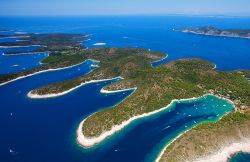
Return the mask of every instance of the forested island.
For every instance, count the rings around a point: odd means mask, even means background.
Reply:
[[[43,39],[47,42],[38,42],[43,38],[50,38],[49,34],[29,40],[33,43],[45,45],[47,49],[51,51],[50,55],[42,61],[42,66],[34,69],[12,74],[0,75],[0,83],[7,82],[22,76],[26,76],[40,71],[65,67],[80,63],[87,59],[92,59],[100,61],[99,68],[88,74],[74,79],[45,86],[31,91],[30,94],[43,96],[46,95],[62,93],[89,81],[107,79],[119,76],[125,79],[105,87],[106,90],[119,90],[131,88],[138,88],[133,94],[121,103],[111,108],[100,111],[92,115],[85,119],[80,128],[86,140],[98,138],[102,134],[111,130],[114,126],[119,125],[133,117],[152,112],[160,109],[171,103],[172,100],[199,97],[208,94],[213,94],[233,101],[236,107],[236,111],[226,115],[223,119],[216,123],[206,123],[196,127],[183,135],[166,148],[165,152],[161,158],[162,161],[181,161],[192,160],[207,155],[212,152],[218,151],[222,145],[238,140],[240,141],[242,136],[246,138],[250,138],[249,124],[250,122],[250,85],[247,78],[250,78],[250,71],[243,70],[233,71],[219,71],[214,69],[214,64],[208,61],[199,59],[181,59],[169,62],[158,67],[152,67],[151,62],[164,58],[165,54],[158,52],[152,52],[144,49],[126,48],[102,48],[86,49],[78,45],[79,41],[78,38],[84,35],[68,35],[64,41],[55,39]],[[14,45],[24,45],[27,43],[19,42]],[[60,34],[59,36],[54,38],[61,38]],[[78,142],[84,146],[84,143]],[[55,36],[52,33],[51,37]]]
[[[0,43],[0,46],[3,48],[13,47],[32,46],[41,46],[34,51],[31,52],[49,52],[47,51],[55,52],[62,51],[67,49],[80,48],[84,48],[78,43],[86,41],[85,40],[88,35],[82,34],[65,34],[61,33],[47,34],[40,34],[28,33],[30,34],[25,34],[11,35],[11,37],[15,37],[19,39],[19,41],[13,42],[6,42]],[[13,52],[7,52],[3,53],[6,55],[11,54],[21,54],[24,52],[15,51],[11,51]],[[6,37],[7,36],[2,36],[2,38]],[[1,37],[1,32],[0,35]]]
[[[208,27],[189,28],[181,28],[176,30],[181,31],[183,32],[197,34],[213,36],[229,37],[244,38],[250,39],[250,30],[248,29],[220,29],[210,26],[206,26]]]
[[[26,54],[30,54],[42,52],[47,52],[51,56],[45,59],[41,61],[42,66],[32,69],[16,73],[12,73],[7,75],[1,75],[0,80],[0,84],[19,78],[39,72],[44,71],[51,69],[63,68],[65,67],[72,66],[82,62],[88,57],[81,54],[85,49],[85,47],[78,44],[86,40],[88,35],[82,34],[65,34],[61,33],[53,34],[34,34],[24,34],[14,35],[11,37],[17,37],[22,36],[24,41],[10,42],[4,43],[0,43],[1,48],[8,48],[30,46],[34,45],[39,47],[33,51],[29,52],[22,52],[13,50],[10,52],[5,52],[4,55],[9,56],[7,55]]]

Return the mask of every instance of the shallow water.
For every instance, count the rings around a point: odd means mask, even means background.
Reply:
[[[210,96],[195,102],[191,102],[179,103],[169,111],[164,112],[146,119],[139,120],[110,139],[100,145],[90,150],[86,150],[76,144],[75,131],[81,119],[100,109],[109,107],[123,100],[126,96],[130,95],[133,91],[119,92],[112,94],[102,94],[99,92],[101,88],[109,84],[118,80],[105,81],[89,84],[78,89],[64,96],[52,99],[32,100],[27,98],[26,94],[31,90],[42,85],[72,78],[85,74],[91,71],[93,62],[87,61],[86,63],[72,68],[53,72],[44,73],[25,78],[0,87],[1,95],[0,93],[1,102],[4,106],[1,110],[1,119],[5,123],[1,122],[1,128],[5,131],[1,133],[1,145],[0,150],[3,158],[7,161],[99,161],[103,160],[114,161],[123,158],[119,161],[143,161],[146,159],[154,159],[162,148],[163,146],[180,133],[200,122],[210,120],[215,120],[225,113],[233,109],[232,105],[226,101]],[[10,154],[9,149],[15,151]]]
[[[159,153],[164,147],[168,143],[172,141],[177,136],[187,130],[202,122],[207,121],[215,121],[219,118],[224,114],[233,110],[233,106],[229,103],[216,97],[212,96],[207,96],[198,100],[189,102],[190,101],[176,103],[169,108],[165,110],[165,111],[145,119],[141,119],[133,123],[131,127],[118,133],[110,142],[106,142],[113,146],[112,147],[108,146],[109,150],[105,153],[104,159],[112,161],[146,161],[150,162],[156,159]]]
[[[232,105],[226,101],[210,96],[194,102],[186,103],[179,103],[168,110],[148,118],[137,120],[124,129],[94,148],[86,150],[76,143],[76,130],[82,119],[95,112],[115,105],[131,94],[133,91],[122,92],[111,94],[104,94],[98,93],[102,87],[118,80],[105,81],[86,85],[64,96],[56,98],[37,100],[30,99],[25,96],[30,90],[44,85],[74,78],[85,74],[95,69],[89,65],[94,63],[90,61],[72,68],[35,75],[0,87],[0,101],[3,105],[0,110],[0,125],[2,129],[0,141],[0,156],[3,161],[21,161],[30,162],[80,161],[150,161],[156,158],[163,147],[181,133],[201,122],[215,120],[227,112],[232,111]],[[244,18],[235,19],[227,18],[170,17],[52,17],[6,17],[1,20],[0,25],[5,28],[21,31],[39,33],[49,33],[53,32],[94,34],[83,44],[91,48],[96,43],[104,43],[110,47],[139,47],[168,53],[169,57],[160,63],[180,58],[195,57],[208,59],[216,63],[219,69],[228,70],[243,68],[250,69],[250,40],[234,38],[224,38],[195,35],[173,31],[172,28],[212,25],[224,28],[236,28],[241,27],[250,28],[250,19]],[[12,61],[6,60],[6,65],[0,64],[2,73],[15,72],[10,70],[10,65],[19,63],[18,56],[8,56]],[[36,64],[43,58],[33,59],[32,55],[24,55],[21,62],[27,63],[32,68],[32,64]],[[7,58],[1,56],[0,62]]]

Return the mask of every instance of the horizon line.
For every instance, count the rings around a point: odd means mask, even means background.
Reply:
[[[162,14],[158,13],[152,14],[145,14],[141,13],[143,14],[53,14],[51,15],[47,14],[41,15],[43,14],[38,14],[30,15],[32,14],[14,15],[6,15],[8,14],[1,15],[0,13],[0,17],[68,17],[87,16],[122,16],[186,16],[203,17],[250,17],[250,14],[215,14],[195,14],[177,13],[166,13]]]

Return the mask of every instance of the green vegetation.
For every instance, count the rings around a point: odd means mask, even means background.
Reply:
[[[201,156],[217,149],[220,145],[225,143],[231,139],[239,139],[239,132],[245,136],[250,136],[250,132],[249,128],[250,122],[250,85],[246,78],[250,78],[250,71],[233,71],[229,72],[213,70],[214,65],[208,61],[197,59],[182,59],[170,62],[155,68],[151,66],[150,62],[162,59],[165,55],[161,53],[152,52],[142,49],[120,48],[85,49],[73,43],[77,40],[71,35],[71,45],[67,46],[67,39],[65,39],[65,44],[59,40],[55,39],[42,45],[48,45],[47,49],[53,49],[49,57],[42,61],[43,65],[37,68],[17,73],[0,76],[0,83],[1,83],[23,76],[44,70],[64,67],[80,63],[87,59],[100,60],[99,67],[95,71],[86,75],[70,80],[42,87],[32,91],[32,93],[42,95],[63,92],[90,80],[106,79],[120,76],[126,79],[105,87],[109,90],[115,90],[136,87],[138,88],[134,94],[118,105],[112,108],[106,109],[96,113],[87,119],[83,125],[83,134],[88,137],[93,137],[98,136],[103,132],[111,129],[112,126],[119,124],[135,115],[139,115],[159,109],[169,104],[173,99],[177,99],[197,97],[210,93],[231,99],[237,107],[237,111],[228,115],[216,123],[205,123],[196,127],[181,137],[168,147],[164,155],[161,160],[174,161],[185,161],[188,159],[192,159],[196,156]],[[63,43],[63,46],[58,45]]]
[[[42,61],[43,65],[39,67],[33,69],[11,74],[4,75],[0,75],[0,83],[3,83],[17,78],[23,76],[35,73],[41,71],[51,69],[62,68],[67,66],[71,66],[82,62],[89,56],[86,52],[84,47],[80,46],[78,41],[80,40],[84,41],[84,35],[80,34],[30,34],[30,37],[25,39],[27,39],[27,41],[22,41],[7,43],[0,43],[1,46],[18,46],[39,45],[43,45],[47,47],[45,48],[40,48],[35,51],[50,51],[50,56],[46,58]],[[13,53],[21,53],[19,52],[10,52]],[[4,53],[7,54],[9,53]]]
[[[185,32],[197,34],[209,35],[216,36],[232,37],[249,38],[250,38],[250,30],[248,29],[228,29],[222,30],[214,27],[208,26],[207,27],[191,28],[185,28],[177,29],[184,32]]]
[[[21,38],[22,40],[26,40],[24,41],[10,42],[4,43],[0,43],[1,46],[20,46],[39,45],[44,46],[46,47],[39,48],[33,52],[54,51],[63,51],[68,49],[83,48],[78,44],[86,39],[84,34],[62,34],[60,33],[56,34],[25,34],[25,36],[30,36],[26,38]],[[22,52],[12,52],[8,53],[4,53],[7,54],[13,54],[24,53]]]
[[[248,111],[247,106],[250,106],[250,84],[243,75],[247,72],[241,71],[227,72],[212,70],[215,65],[208,61],[197,59],[183,59],[170,62],[162,66],[155,68],[151,66],[150,62],[157,58],[163,57],[163,55],[158,53],[151,53],[145,50],[139,49],[117,49],[113,48],[97,49],[86,50],[85,54],[88,54],[88,58],[100,60],[100,68],[89,74],[72,80],[49,85],[32,91],[32,93],[41,95],[53,93],[59,93],[79,85],[85,81],[110,78],[120,76],[124,77],[126,79],[106,87],[107,89],[112,90],[136,87],[138,88],[136,92],[126,100],[115,107],[98,112],[86,120],[83,126],[83,133],[88,137],[98,136],[103,132],[109,130],[113,125],[117,125],[134,116],[153,111],[163,107],[169,104],[174,99],[197,97],[207,93],[212,93],[217,95],[226,97],[234,101],[237,106],[243,112]]]
[[[54,52],[50,53],[50,56],[46,58],[42,61],[42,66],[33,69],[22,71],[22,72],[7,74],[0,75],[0,83],[3,83],[17,78],[20,77],[35,73],[41,71],[51,69],[61,68],[74,65],[82,62],[86,59],[83,55],[83,52],[81,52],[85,50],[79,50],[79,51],[72,49],[67,49],[67,50],[60,52]],[[74,55],[73,56],[73,57],[70,56]]]
[[[71,53],[71,59],[80,57],[93,59],[97,60],[101,60],[99,65],[103,68],[99,68],[92,73],[66,82],[62,82],[46,86],[32,91],[32,93],[40,94],[41,95],[53,93],[57,93],[62,92],[79,85],[84,82],[91,80],[95,80],[111,78],[118,76],[123,76],[127,78],[135,78],[139,75],[143,73],[146,69],[153,69],[149,62],[161,59],[165,56],[161,53],[151,53],[146,50],[142,49],[128,49],[130,48],[119,49],[111,48],[113,49],[106,48],[101,49],[95,49],[83,50],[80,56]],[[121,88],[132,87],[137,85],[137,83],[133,83],[131,79],[131,82],[128,82],[121,85],[123,87],[116,87]],[[57,62],[61,60],[60,56],[54,56],[52,55],[46,59],[51,60]],[[125,67],[122,66],[126,63]],[[137,70],[131,70],[135,68]],[[67,57],[66,55],[62,57]],[[123,72],[123,68],[125,68],[124,70]]]
[[[160,161],[175,162],[180,162],[191,161],[198,158],[211,154],[219,150],[221,146],[229,144],[233,142],[238,142],[243,138],[250,138],[250,131],[249,127],[250,123],[250,114],[246,113],[234,112],[236,113],[231,113],[224,117],[219,121],[215,123],[205,123],[198,126],[194,128],[180,137],[174,142],[168,146],[163,155]]]

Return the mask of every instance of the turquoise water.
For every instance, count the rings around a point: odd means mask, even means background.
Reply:
[[[249,158],[250,160],[250,154],[244,153],[239,153],[235,155],[231,158],[230,162],[246,162],[250,161]]]
[[[216,121],[224,114],[233,110],[231,103],[213,96],[207,96],[195,101],[176,103],[166,110],[153,116],[135,121],[127,127],[99,145],[91,149],[84,149],[76,143],[76,130],[79,124],[84,118],[97,111],[111,107],[130,95],[133,91],[120,92],[112,94],[100,94],[100,88],[117,81],[117,79],[89,84],[61,97],[48,99],[34,100],[27,98],[27,93],[31,90],[41,86],[77,77],[88,73],[95,69],[91,65],[96,63],[90,60],[80,65],[67,69],[39,74],[13,82],[4,86],[0,86],[0,101],[3,105],[0,110],[0,121],[1,131],[0,146],[0,156],[3,161],[47,162],[90,161],[152,161],[166,145],[182,132],[191,128],[200,123],[207,121]],[[170,57],[154,65],[157,66],[162,63],[179,58],[197,57],[207,59],[216,63],[218,68],[222,70],[245,69],[250,69],[250,61],[250,41],[245,39],[212,37],[188,34],[173,31],[172,28],[212,25],[224,28],[250,28],[250,19],[246,18],[233,19],[227,18],[168,17],[162,17],[157,17],[42,17],[2,17],[0,24],[1,28],[13,29],[15,31],[23,32],[46,33],[56,32],[69,33],[80,33],[93,34],[83,45],[90,47],[96,47],[92,44],[100,42],[106,43],[107,47],[139,47],[168,53]],[[32,55],[0,57],[0,62],[6,62],[0,65],[1,74],[15,72],[10,65],[26,63],[20,67],[32,68],[39,66],[39,62],[47,55]],[[25,52],[30,49],[19,49]],[[21,68],[16,71],[25,70]]]

